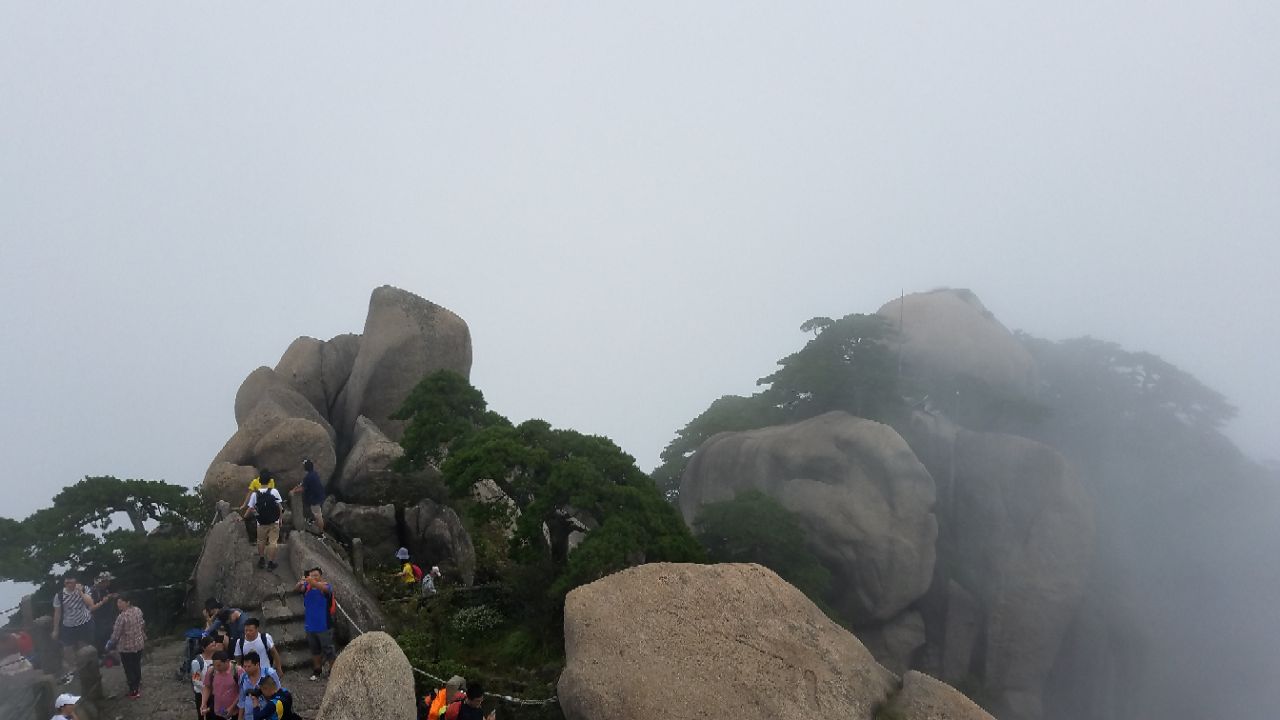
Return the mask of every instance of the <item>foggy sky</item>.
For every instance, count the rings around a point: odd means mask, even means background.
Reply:
[[[294,337],[360,332],[372,288],[388,282],[451,308],[471,325],[475,358],[472,379],[499,413],[611,436],[648,471],[674,431],[723,393],[744,393],[807,338],[797,328],[808,317],[872,311],[902,291],[969,286],[1006,325],[1055,339],[1089,334],[1160,354],[1224,393],[1242,409],[1230,432],[1251,454],[1272,456],[1280,393],[1274,378],[1280,182],[1279,6],[1275,3],[1073,3],[1042,7],[1010,2],[798,6],[794,3],[344,4],[21,3],[0,1],[0,322],[7,344],[0,363],[3,514],[20,518],[87,473],[196,483],[233,428],[233,393],[253,367],[274,364]]]

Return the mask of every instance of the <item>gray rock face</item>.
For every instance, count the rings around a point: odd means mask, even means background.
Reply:
[[[213,526],[206,535],[204,548],[194,573],[195,597],[199,602],[211,597],[221,599],[227,607],[243,607],[258,604],[262,594],[255,575],[255,553],[251,551],[244,522],[239,515],[231,514]]]
[[[392,637],[382,632],[370,632],[355,639],[338,655],[316,720],[367,720],[371,718],[385,718],[389,720],[415,720],[414,676],[409,662]]]
[[[996,720],[992,716],[955,689],[936,679],[915,671],[908,671],[903,678],[903,687],[890,706],[898,711],[903,720]]]
[[[29,670],[11,675],[0,673],[0,718],[15,720],[46,720],[54,713],[53,706],[60,689],[52,676],[36,670]]]
[[[566,598],[565,631],[567,666],[558,683],[559,700],[567,720],[635,720],[662,717],[680,720],[711,717],[797,720],[823,716],[871,720],[874,707],[897,689],[896,677],[876,663],[856,638],[835,624],[798,591],[767,569],[754,565],[708,565],[652,564],[635,567],[574,590]]]
[[[947,378],[961,376],[975,378],[992,387],[1019,397],[1034,396],[1038,372],[1032,356],[987,309],[970,290],[948,289],[909,295],[886,304],[877,312],[899,328],[903,361],[914,373],[927,377]]]
[[[247,484],[241,488],[239,496],[234,498],[228,485],[228,465],[270,469],[276,476],[278,489],[285,493],[301,481],[303,474],[301,463],[304,458],[312,458],[323,480],[331,477],[336,466],[334,430],[312,404],[271,368],[261,367],[251,373],[241,386],[236,399],[237,430],[215,457],[206,474],[204,484],[206,490],[237,504],[243,499]]]
[[[405,509],[404,517],[408,546],[413,558],[427,570],[432,565],[439,565],[446,580],[469,586],[474,582],[476,556],[471,539],[460,519],[453,509],[425,498],[414,506]]]
[[[259,439],[253,450],[253,460],[258,467],[265,467],[272,470],[277,480],[277,487],[283,493],[300,484],[305,474],[302,465],[304,459],[311,459],[321,478],[332,477],[336,464],[334,445],[327,430],[318,423],[301,418],[287,418],[277,423]]]
[[[323,511],[327,524],[340,536],[347,539],[360,538],[365,546],[370,560],[375,563],[386,562],[393,557],[396,550],[400,545],[394,505],[369,506],[330,501],[325,502]]]
[[[352,639],[361,633],[384,629],[386,623],[378,602],[355,576],[346,562],[320,539],[308,533],[295,532],[290,534],[288,545],[289,556],[292,567],[301,573],[313,567],[320,567],[326,580],[333,585],[336,599],[344,612],[339,612],[337,618],[337,629],[340,636]],[[412,693],[412,681],[407,686]]]
[[[286,382],[311,404],[323,416],[328,417],[329,411],[323,380],[323,354],[324,342],[314,338],[304,336],[296,339],[286,350],[275,367],[275,374]]]
[[[238,465],[228,462],[215,460],[206,474],[202,484],[202,489],[215,500],[224,500],[233,506],[239,506],[246,496],[249,484],[257,475],[257,470],[251,466]]]
[[[897,432],[888,426],[834,411],[793,425],[719,434],[706,441],[693,456],[682,478],[680,504],[686,522],[693,523],[702,504],[732,499],[740,490],[757,489],[773,497],[799,517],[816,555],[832,572],[837,606],[857,622],[883,622],[902,612],[929,588],[934,567],[937,523],[933,513],[935,490],[932,478]]]
[[[920,613],[915,611],[908,611],[882,625],[871,630],[857,632],[858,637],[881,665],[895,674],[900,675],[912,667],[912,659],[917,650],[926,644],[926,630],[924,621]]]
[[[344,437],[349,437],[358,417],[363,415],[369,418],[391,438],[398,441],[403,430],[403,422],[390,420],[409,393],[428,373],[447,368],[468,378],[472,359],[470,334],[466,323],[454,313],[408,292],[385,285],[374,291],[357,355],[345,386],[340,395],[335,410],[335,423]]]
[[[338,398],[347,383],[357,357],[361,340],[360,335],[348,333],[333,337],[324,344],[321,355],[321,378],[328,414],[332,422]]]
[[[1021,437],[992,433],[976,433],[961,429],[936,416],[917,413],[906,432],[938,479],[943,573],[957,585],[948,589],[942,672],[949,678],[967,674],[975,658],[982,658],[980,674],[993,711],[1006,720],[1033,720],[1042,716],[1042,688],[1057,659],[1065,635],[1080,607],[1092,566],[1094,531],[1093,503],[1061,455],[1047,446]]]
[[[392,464],[405,453],[398,443],[387,438],[371,420],[361,415],[356,421],[351,449],[335,479],[332,489],[343,499],[353,502],[373,502],[383,495],[382,486],[387,480]]]

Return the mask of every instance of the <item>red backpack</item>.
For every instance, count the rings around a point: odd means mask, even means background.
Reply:
[[[422,568],[416,564],[411,564],[412,573],[416,581],[420,582],[424,576],[424,572]]]

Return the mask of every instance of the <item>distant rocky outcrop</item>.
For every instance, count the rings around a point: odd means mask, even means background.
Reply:
[[[384,285],[373,292],[363,334],[348,378],[338,397],[333,414],[334,422],[343,438],[350,438],[358,417],[366,416],[391,439],[399,440],[404,424],[391,418],[408,394],[425,375],[441,369],[451,370],[468,377],[472,360],[470,333],[466,323],[451,311],[400,289]]]
[[[878,312],[898,328],[901,357],[913,376],[934,379],[972,378],[981,382],[991,389],[1009,396],[1028,397],[1035,395],[1037,373],[1035,361],[1027,350],[994,316],[971,291],[962,289],[945,289],[912,294],[885,304]]]
[[[391,636],[381,632],[370,632],[355,639],[339,655],[333,666],[326,690],[316,720],[367,720],[371,718],[384,718],[388,720],[413,720],[417,717],[413,671],[406,656]]]
[[[933,513],[936,492],[932,478],[899,434],[886,425],[836,411],[794,424],[718,434],[703,444],[688,464],[681,483],[680,508],[687,522],[694,524],[701,505],[731,499],[740,491],[754,489],[767,493],[796,515],[807,533],[813,552],[833,574],[832,603],[858,622],[884,622],[903,612],[929,588],[934,570],[937,523]]]
[[[1094,513],[1091,500],[1061,455],[1043,444],[1013,435],[970,432],[934,415],[917,412],[907,433],[938,480],[941,533],[939,563],[949,584],[933,589],[937,599],[929,605],[937,656],[945,660],[935,671],[957,683],[978,663],[985,696],[1001,718],[1040,718],[1043,687],[1057,659],[1065,636],[1083,600],[1092,567],[1094,540]]]

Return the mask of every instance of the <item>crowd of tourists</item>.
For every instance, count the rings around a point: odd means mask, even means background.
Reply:
[[[188,632],[188,655],[182,672],[189,674],[196,720],[297,720],[291,691],[285,686],[281,655],[270,632],[264,626],[264,619],[210,597],[204,604],[204,626]],[[141,657],[146,644],[145,619],[128,594],[114,591],[112,574],[103,572],[88,589],[70,572],[53,600],[53,637],[60,642],[68,665],[81,646],[98,647],[104,667],[122,666],[130,699],[141,697]],[[321,567],[311,567],[296,582],[295,590],[303,596],[303,626],[311,658],[310,682],[326,678],[336,658],[334,630],[337,605],[332,584],[325,580]],[[257,567],[276,571],[284,502],[271,472],[260,468],[239,509],[256,523]],[[479,683],[468,684],[457,676],[443,687],[418,701],[421,720],[494,720],[495,712],[483,712],[484,692]],[[311,460],[305,460],[303,482],[289,492],[302,494],[304,511],[318,534],[324,534],[323,505],[326,490]],[[401,547],[394,557],[400,568],[395,575],[428,598],[437,592],[442,573],[437,565],[425,570],[411,559],[408,548]],[[0,672],[6,672],[6,661],[17,671],[29,668],[30,647],[24,655],[20,636],[0,636]],[[64,694],[57,697],[55,720],[75,720],[76,695]]]

